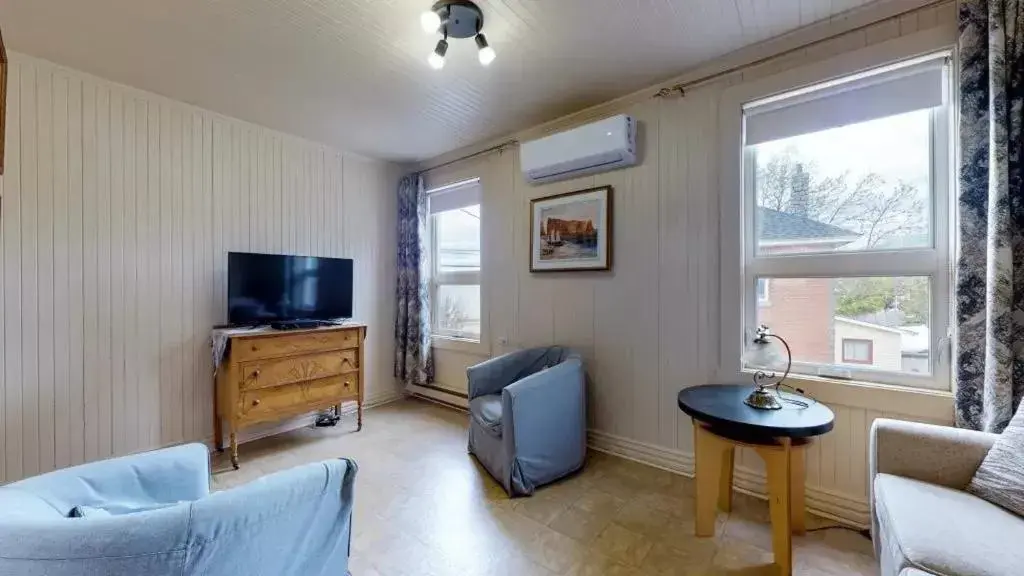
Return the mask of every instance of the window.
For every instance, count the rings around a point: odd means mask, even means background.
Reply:
[[[431,278],[431,291],[433,334],[439,337],[477,342],[481,341],[481,216],[479,180],[472,180],[429,191],[428,196]]]
[[[904,385],[949,388],[949,361],[939,345],[947,346],[950,309],[948,184],[951,172],[948,101],[949,72],[946,55],[934,55],[747,103],[743,107],[743,267],[746,291],[743,302],[744,330],[749,335],[761,323],[790,343],[795,373]]]
[[[845,338],[842,341],[842,361],[850,363],[869,364],[873,364],[873,340]]]
[[[767,278],[758,278],[756,281],[756,288],[757,300],[759,304],[769,302],[769,287]]]

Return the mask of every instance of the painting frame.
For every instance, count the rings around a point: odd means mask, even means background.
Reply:
[[[2,33],[0,33],[0,175],[3,175],[5,163],[6,117],[6,104],[8,77],[8,59],[6,49],[3,40]]]
[[[613,261],[613,202],[614,190],[611,184],[597,187],[578,190],[536,198],[530,200],[530,273],[606,271],[611,269]],[[599,204],[597,218],[598,224],[594,233],[594,244],[595,258],[582,259],[545,260],[543,251],[548,240],[541,237],[545,230],[544,211],[560,206],[572,206],[574,198],[577,202],[591,202],[596,200]]]

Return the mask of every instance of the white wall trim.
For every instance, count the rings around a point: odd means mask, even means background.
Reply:
[[[588,430],[588,444],[591,449],[627,459],[692,478],[695,472],[694,457],[692,453],[671,449],[594,430]],[[806,486],[805,496],[808,510],[813,513],[858,528],[867,528],[869,521],[869,507],[867,501],[858,497],[812,486]],[[766,479],[764,473],[737,465],[734,472],[734,490],[766,500]]]

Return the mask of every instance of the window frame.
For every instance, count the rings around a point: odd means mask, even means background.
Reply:
[[[427,220],[426,224],[429,279],[429,289],[431,321],[431,334],[432,346],[447,349],[476,353],[484,352],[486,333],[486,314],[483,285],[483,219],[482,190],[479,178],[471,178],[436,187],[425,191],[427,203]],[[480,268],[475,271],[446,272],[438,269],[439,259],[438,228],[436,222],[437,214],[432,212],[430,206],[431,200],[437,198],[441,195],[460,191],[475,186],[477,203],[450,209],[452,210],[472,206],[480,206],[481,219],[480,244],[481,253]],[[467,332],[446,331],[440,328],[437,323],[439,317],[438,310],[439,302],[437,297],[440,286],[477,286],[479,290],[480,312],[480,332],[478,336]]]
[[[874,361],[874,355],[873,340],[862,338],[841,338],[841,362],[843,363],[869,365],[873,365]],[[847,343],[856,344],[867,344],[867,360],[862,360],[858,359],[848,358],[846,354],[846,347]]]
[[[758,305],[769,305],[771,301],[770,298],[770,278],[757,278],[755,282],[755,287],[756,301]],[[763,284],[763,293],[761,287]]]
[[[930,276],[930,374],[899,373],[854,366],[818,365],[825,369],[792,374],[793,378],[807,377],[946,391],[951,390],[951,301],[954,228],[951,187],[957,160],[953,149],[955,84],[949,80],[956,77],[954,48],[939,34],[924,32],[903,37],[838,57],[729,88],[724,92],[720,112],[721,147],[720,183],[724,191],[738,191],[724,194],[720,206],[720,225],[723,232],[720,248],[722,291],[719,380],[734,381],[751,372],[743,367],[743,350],[756,320],[758,302],[756,283],[758,277]],[[751,102],[827,83],[874,69],[933,55],[947,56],[946,104],[932,111],[931,150],[931,244],[929,248],[856,252],[759,256],[755,254],[754,217],[753,163],[743,138],[744,106]],[[729,302],[742,302],[742,307],[731,306]]]

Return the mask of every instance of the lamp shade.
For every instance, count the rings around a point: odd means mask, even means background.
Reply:
[[[780,371],[785,370],[787,365],[787,355],[784,345],[777,338],[770,338],[766,339],[755,339],[748,344],[744,352],[743,358],[745,366],[749,368],[775,370]]]

